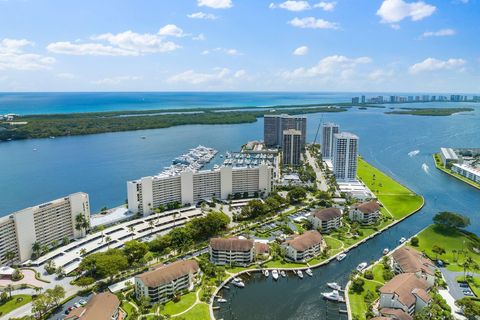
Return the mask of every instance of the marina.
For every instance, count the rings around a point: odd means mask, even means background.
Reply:
[[[207,147],[200,145],[196,147],[189,150],[189,152],[180,156],[175,158],[172,162],[172,165],[165,167],[163,171],[159,174],[162,175],[171,176],[176,175],[184,171],[188,170],[194,172],[196,172],[200,170],[208,163],[214,158],[218,151],[212,148]]]

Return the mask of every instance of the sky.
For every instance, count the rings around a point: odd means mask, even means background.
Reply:
[[[480,0],[343,0],[277,1],[245,0],[0,0],[0,91],[265,91],[421,92],[480,93]]]

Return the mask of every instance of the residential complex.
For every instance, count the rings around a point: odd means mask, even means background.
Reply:
[[[163,265],[146,272],[135,277],[135,292],[137,299],[144,297],[148,297],[151,304],[154,304],[158,302],[164,303],[176,294],[187,290],[191,291],[194,287],[196,275],[199,273],[200,269],[198,263],[194,259],[190,260],[181,260],[167,265]]]
[[[279,115],[264,115],[264,142],[267,147],[283,147],[283,131],[291,129],[299,130],[301,133],[301,148],[303,149],[306,143],[306,136],[307,118],[302,116],[292,116],[285,114]]]
[[[42,246],[49,246],[55,243],[60,243],[65,238],[71,239],[83,237],[85,230],[77,230],[76,225],[76,218],[79,214],[84,216],[88,222],[90,218],[89,198],[86,193],[75,193],[68,196],[35,206],[21,210],[4,217],[0,218],[0,262],[5,263],[5,254],[10,251],[16,255],[15,259],[22,262],[31,258],[33,251],[32,247],[35,242]]]
[[[299,262],[306,261],[318,255],[322,252],[326,245],[326,244],[322,236],[319,232],[315,230],[311,230],[304,233],[284,242],[282,246],[285,250],[285,254],[286,258],[292,261]]]
[[[333,230],[338,229],[341,225],[341,221],[342,213],[341,209],[337,208],[326,208],[324,209],[318,209],[312,212],[308,219],[312,224],[313,228],[323,233],[328,233]]]
[[[350,209],[349,216],[350,221],[356,221],[363,225],[369,225],[373,224],[377,221],[380,216],[380,206],[377,201],[371,199],[371,201],[354,204]]]
[[[346,132],[334,134],[333,145],[333,171],[337,181],[352,181],[356,180],[357,170],[358,143],[359,139],[356,135]]]
[[[209,245],[210,259],[211,262],[217,265],[229,265],[248,266],[254,261],[255,255],[254,240],[234,238],[212,238]]]
[[[273,179],[273,168],[265,163],[255,167],[230,167],[224,166],[211,170],[207,170],[195,172],[191,171],[185,171],[170,175],[161,174],[161,175],[145,177],[138,180],[127,182],[128,204],[129,211],[146,215],[150,214],[154,208],[174,202],[182,203],[182,205],[195,204],[202,200],[206,200],[214,198],[225,199],[236,194],[246,194],[252,196],[258,193],[267,195],[272,191]]]
[[[299,166],[301,162],[300,163],[301,157],[301,150],[302,152],[301,144],[302,134],[300,130],[291,129],[283,131],[283,165],[288,166]]]
[[[332,158],[333,152],[334,135],[338,133],[339,133],[340,126],[334,123],[326,123],[322,124],[322,140],[321,149],[322,159],[325,160],[329,160]]]
[[[405,273],[413,273],[417,275],[417,277],[424,279],[431,286],[433,286],[435,279],[435,272],[436,268],[433,262],[427,258],[420,252],[412,248],[408,247],[401,247],[393,252],[391,257],[392,265],[393,269],[396,274]]]
[[[111,320],[124,319],[123,315],[120,310],[120,301],[117,296],[111,293],[107,292],[102,292],[104,293],[95,294],[92,296],[85,306],[73,309],[64,319],[67,320]]]
[[[476,183],[480,184],[480,148],[440,148],[440,158],[444,167],[451,170],[455,173],[464,177]]]

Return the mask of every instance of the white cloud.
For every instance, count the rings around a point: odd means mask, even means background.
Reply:
[[[231,0],[197,0],[197,5],[201,7],[206,6],[204,7],[209,7],[215,9],[225,9],[230,8],[234,5],[233,4]]]
[[[424,32],[422,36],[423,38],[432,37],[433,37],[452,36],[456,34],[456,31],[453,29],[440,29],[442,30],[434,31],[430,31]]]
[[[302,56],[308,54],[309,48],[306,46],[303,46],[296,48],[293,53],[293,55]]]
[[[405,19],[405,18],[409,18],[413,21],[418,21],[430,16],[436,11],[436,7],[432,5],[426,3],[422,1],[414,2],[407,2],[403,0],[384,0],[381,6],[378,10],[376,14],[382,18],[381,23],[397,23]]]
[[[113,56],[137,56],[152,53],[161,53],[173,51],[181,47],[177,43],[163,39],[167,36],[172,36],[179,37],[184,35],[183,30],[173,25],[166,25],[156,34],[144,33],[146,34],[139,34],[129,30],[118,34],[106,33],[91,37],[92,40],[97,42],[84,43],[76,41],[72,42],[68,41],[51,43],[46,47],[49,51],[60,54],[75,55]]]
[[[65,79],[70,80],[78,78],[79,77],[74,74],[70,73],[60,73],[56,74],[56,78],[57,77],[61,79]]]
[[[143,77],[135,76],[117,76],[115,77],[106,78],[94,81],[90,83],[97,85],[118,85],[125,82],[136,81],[143,79],[141,78]]]
[[[300,18],[296,17],[287,23],[295,27],[301,28],[320,29],[337,29],[339,28],[337,23],[330,22],[322,19],[317,19],[313,17]]]
[[[193,19],[198,19],[213,20],[218,19],[218,16],[215,15],[210,13],[198,12],[194,12],[196,13],[188,14],[187,17]]]
[[[242,53],[236,49],[230,48],[226,48],[218,47],[211,50],[206,50],[202,51],[201,55],[207,55],[213,52],[219,52],[227,55],[234,56],[240,56],[244,54]]]
[[[377,70],[375,70],[368,74],[367,78],[372,81],[379,82],[384,81],[394,76],[394,72],[391,70],[375,69]]]
[[[322,1],[317,4],[314,5],[314,8],[320,8],[324,10],[325,11],[332,11],[334,10],[337,3],[335,2],[328,2]]]
[[[196,36],[192,37],[192,40],[198,41],[202,41],[206,40],[206,38],[204,34],[201,33]]]
[[[333,56],[328,56],[320,60],[318,64],[309,68],[298,68],[292,71],[287,71],[282,74],[284,78],[289,79],[302,78],[325,77],[339,76],[342,77],[350,76],[355,68],[360,65],[372,63],[371,58],[367,57],[351,58],[340,55],[331,55]]]
[[[25,39],[12,39],[6,38],[1,40],[0,41],[0,70],[4,70],[8,69],[25,71],[30,70],[37,70],[50,69],[56,60],[54,58],[37,54],[23,52],[26,46],[33,46],[33,43]]]
[[[435,71],[442,70],[448,70],[455,69],[463,67],[466,63],[466,61],[462,59],[455,58],[451,58],[447,60],[441,60],[433,58],[428,58],[423,61],[410,66],[409,71],[412,74],[417,74],[423,72]]]
[[[227,68],[216,68],[210,73],[205,73],[197,72],[193,70],[188,70],[184,72],[174,75],[167,79],[167,82],[172,83],[185,83],[194,85],[207,84],[220,84],[232,82],[234,80],[243,78],[247,75],[245,70],[240,70],[233,72]]]
[[[270,9],[280,8],[283,9],[290,11],[297,12],[311,9],[311,8],[310,4],[306,1],[296,1],[288,0],[290,1],[286,1],[279,4],[271,3],[269,6]]]
[[[173,24],[167,24],[159,30],[158,35],[162,36],[166,36],[183,37],[185,36],[182,29],[177,26]]]

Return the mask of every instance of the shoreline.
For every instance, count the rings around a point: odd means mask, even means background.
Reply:
[[[437,169],[448,175],[453,177],[458,180],[463,182],[470,186],[480,190],[480,184],[476,184],[474,181],[470,181],[468,178],[461,176],[457,176],[457,174],[454,174],[450,172],[445,168],[437,163],[436,156],[440,154],[438,153],[434,153],[432,156],[434,160],[435,166]]]

